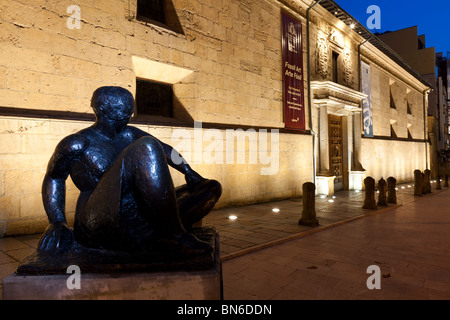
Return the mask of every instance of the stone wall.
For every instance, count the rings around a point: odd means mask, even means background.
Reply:
[[[416,142],[381,139],[362,139],[362,161],[363,165],[366,170],[365,174],[372,177],[377,181],[382,178],[386,179],[391,176],[397,179],[397,183],[404,183],[414,181],[414,170],[418,169],[423,171],[426,167],[425,151],[426,145],[424,142]]]
[[[0,99],[2,107],[67,111],[90,113],[89,100],[94,89],[102,85],[120,85],[135,91],[135,72],[131,57],[136,56],[192,70],[193,75],[174,86],[175,95],[193,119],[200,121],[251,125],[284,126],[280,107],[282,97],[280,4],[255,1],[196,1],[170,0],[175,10],[173,14],[180,22],[182,29],[178,32],[136,20],[136,1],[113,0],[94,0],[78,1],[81,19],[81,29],[70,29],[66,26],[69,15],[66,11],[73,1],[65,0],[58,2],[6,0],[1,3],[1,33],[2,54],[0,58]]]
[[[374,136],[391,137],[391,126],[392,126],[398,138],[408,138],[408,130],[412,139],[424,139],[424,125],[423,94],[405,83],[405,82],[389,73],[376,64],[371,63],[371,84],[373,119]],[[390,98],[391,94],[396,108],[391,108]],[[408,104],[411,112],[412,113],[408,113]]]
[[[0,95],[0,236],[41,231],[47,223],[40,196],[42,179],[49,159],[57,143],[64,137],[91,124],[84,116],[92,114],[90,99],[93,91],[99,86],[114,85],[125,87],[135,94],[137,77],[159,81],[158,75],[137,68],[134,57],[142,58],[161,67],[163,76],[179,77],[176,70],[186,71],[186,76],[173,81],[175,119],[165,119],[166,125],[145,124],[138,116],[136,122],[140,128],[181,150],[186,155],[187,144],[192,147],[190,159],[193,167],[206,177],[220,180],[225,190],[216,208],[301,196],[301,185],[313,178],[312,135],[284,132],[283,111],[281,33],[281,10],[287,12],[303,24],[304,71],[306,71],[306,10],[310,3],[302,0],[168,0],[168,27],[136,20],[136,0],[65,0],[57,1],[35,0],[3,0],[0,4]],[[330,80],[330,65],[326,65],[327,75],[321,78],[317,51],[317,36],[321,31],[331,35],[341,54],[339,62],[339,83],[358,91],[356,35],[346,26],[336,29],[337,19],[331,15],[321,18],[325,10],[318,5],[311,14],[312,80]],[[260,143],[262,130],[281,130],[267,151],[258,145],[258,157],[254,155],[253,142],[246,142],[244,153],[235,145],[234,163],[216,163],[221,159],[226,159],[218,145],[226,146],[227,127],[239,136],[249,135]],[[389,135],[390,114],[386,112],[386,88],[391,76],[374,68],[374,122],[377,135]],[[404,121],[405,97],[411,93],[413,107],[411,132],[414,139],[421,139],[419,95],[406,87],[400,87],[399,104],[403,111],[395,118],[402,127],[408,124]],[[386,172],[369,167],[378,163],[372,159],[373,150],[378,150],[376,157],[389,154],[392,145],[372,140],[363,142],[364,167],[376,175]],[[201,152],[195,149],[195,128],[179,125],[178,120],[206,123],[202,131],[203,143]],[[70,221],[73,216],[78,191],[68,179],[66,210]],[[80,9],[80,29],[68,29],[67,22],[73,13],[66,10],[75,3]],[[407,158],[409,146],[417,146],[417,152],[421,152],[420,144],[405,142],[388,142],[398,145],[398,152]],[[276,162],[276,174],[261,174]],[[173,171],[176,186],[183,183],[183,177]],[[337,29],[344,34],[343,42],[332,35]],[[259,150],[272,157],[261,160]],[[191,143],[180,144],[180,134]],[[237,159],[243,153],[247,156],[241,164]],[[313,123],[317,123],[317,113],[314,109]],[[405,138],[406,131],[402,129],[398,134]],[[403,177],[409,169],[400,168]],[[306,120],[310,116],[306,105]]]

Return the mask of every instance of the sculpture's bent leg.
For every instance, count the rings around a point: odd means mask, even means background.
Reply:
[[[178,208],[175,190],[167,162],[162,147],[157,140],[151,137],[142,137],[124,150],[122,154],[124,171],[123,176],[123,196],[134,194],[134,199],[140,208],[145,208],[140,210],[145,219],[161,234],[178,234],[184,232],[178,213]],[[126,211],[120,214],[126,215]]]
[[[91,196],[80,216],[82,228],[79,229],[88,234],[83,236],[85,238],[94,237],[90,242],[94,241],[102,247],[113,249],[119,248],[124,250],[128,246],[132,249],[136,249],[145,251],[160,250],[172,251],[182,255],[199,254],[213,249],[208,243],[199,240],[184,229],[180,219],[175,190],[163,149],[157,140],[151,137],[144,137],[139,139],[124,150],[114,164],[105,174]],[[111,186],[110,182],[114,182],[116,186]]]
[[[191,186],[183,185],[175,189],[178,201],[179,210],[179,214],[184,227],[188,230],[192,228],[192,225],[205,217],[212,209],[221,196],[222,188],[219,182],[215,180],[204,180]]]

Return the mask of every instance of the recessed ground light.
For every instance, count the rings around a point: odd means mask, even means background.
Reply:
[[[237,216],[233,215],[229,216],[229,219],[232,220],[236,220],[237,218]]]
[[[401,189],[405,189],[405,186],[402,186]]]
[[[276,208],[273,208],[272,211],[275,212],[280,212],[280,209]]]
[[[408,185],[408,188],[411,188],[411,185]]]
[[[329,199],[328,202],[333,203],[335,201],[333,199]]]
[[[321,200],[322,199],[324,199],[328,196],[324,195],[320,195]]]
[[[337,196],[332,196],[333,199],[337,198],[335,197]]]

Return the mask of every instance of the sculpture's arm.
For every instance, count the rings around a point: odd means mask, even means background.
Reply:
[[[50,224],[44,233],[38,247],[40,251],[46,251],[63,250],[69,248],[73,242],[73,237],[72,232],[67,225],[65,214],[65,198],[66,192],[65,187],[65,183],[70,171],[71,166],[80,156],[87,146],[87,141],[81,135],[72,135],[63,139],[58,145],[49,162],[42,186],[42,197],[45,211],[46,211]]]
[[[81,135],[76,134],[64,138],[57,146],[48,164],[47,171],[43,181],[42,190],[42,195],[44,207],[49,219],[49,223],[62,222],[66,223],[65,212],[65,182],[70,172],[72,166],[79,158],[84,151],[87,145],[87,140]]]

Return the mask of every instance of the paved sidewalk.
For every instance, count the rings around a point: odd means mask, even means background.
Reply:
[[[234,269],[228,269],[244,255],[267,248],[309,235],[350,221],[359,220],[363,217],[395,208],[404,205],[420,198],[428,199],[438,193],[435,189],[435,184],[432,184],[433,193],[420,197],[413,197],[413,183],[409,184],[398,185],[397,196],[398,200],[396,205],[391,204],[387,207],[380,207],[376,210],[362,209],[364,198],[364,192],[346,191],[337,192],[334,197],[326,198],[316,197],[316,211],[320,226],[314,227],[299,226],[297,221],[301,218],[302,206],[302,199],[295,199],[216,210],[210,213],[204,220],[203,224],[215,226],[220,235],[220,243],[221,255],[226,271]],[[15,271],[21,261],[36,250],[37,244],[41,235],[26,235],[14,237],[0,238],[0,298],[1,296],[1,280]],[[228,295],[233,287],[231,278],[223,279]],[[236,220],[229,220],[230,215],[237,216]],[[239,293],[234,297],[234,292],[231,297],[241,299]],[[255,298],[251,293],[247,298]],[[226,264],[229,259],[232,264]],[[276,208],[278,212],[271,211]]]
[[[390,204],[386,206],[379,206],[377,210],[362,209],[365,195],[363,191],[339,191],[332,197],[316,197],[316,214],[320,225],[316,227],[301,226],[297,224],[302,214],[302,199],[293,199],[218,210],[212,212],[204,219],[203,224],[215,226],[220,235],[221,256],[224,261],[265,247],[284,242],[352,220],[361,218],[369,214],[389,209],[412,201],[416,198],[413,194],[414,190],[413,183],[397,185],[397,204]],[[431,190],[436,191],[436,185],[433,181]],[[236,216],[237,220],[231,220],[229,216]],[[280,210],[274,213],[273,209]],[[377,200],[379,194],[375,194]]]
[[[358,219],[275,246],[225,261],[223,267],[224,299],[249,300],[253,299],[266,300],[403,300],[419,299],[424,300],[450,300],[450,189],[446,188],[441,192],[435,192],[431,195],[417,198],[413,201],[387,211],[367,216],[363,219]],[[373,271],[367,274],[368,266],[379,266],[379,277],[380,289],[369,290],[367,282]]]

